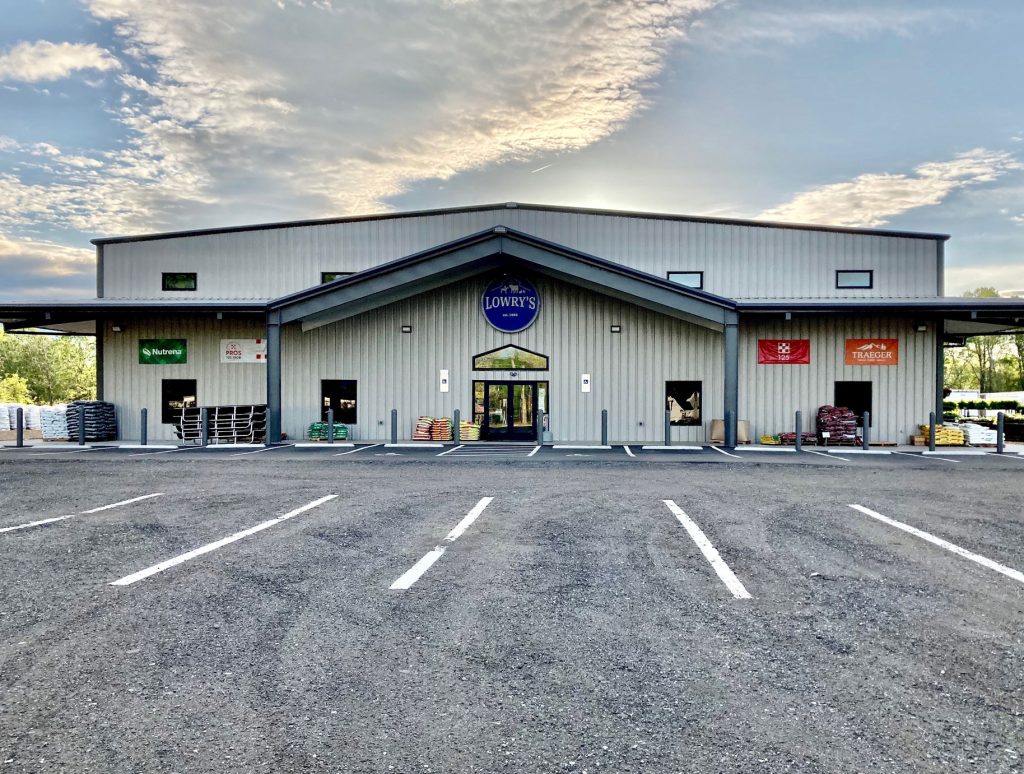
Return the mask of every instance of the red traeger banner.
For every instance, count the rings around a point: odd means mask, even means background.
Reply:
[[[810,340],[803,339],[797,340],[772,340],[758,339],[758,364],[810,364]]]

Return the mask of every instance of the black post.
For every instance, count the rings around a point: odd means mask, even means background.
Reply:
[[[608,446],[608,413],[607,409],[602,409],[601,428],[601,446]]]
[[[936,449],[936,414],[933,410],[929,415],[929,450],[934,452]]]
[[[16,445],[19,449],[24,446],[24,409],[20,407],[16,409]]]
[[[664,426],[664,444],[666,447],[671,446],[671,412],[668,410],[665,411]]]
[[[329,408],[327,412],[327,422],[328,444],[334,444],[334,413],[333,408]]]
[[[795,445],[797,453],[802,451],[802,415],[801,411],[796,411],[795,416],[795,428],[796,434]]]
[[[454,422],[453,438],[454,444],[458,445],[461,441],[461,414],[459,409],[454,409],[453,414],[453,424]]]
[[[398,441],[398,414],[397,409],[391,409],[391,444],[396,445]]]
[[[724,447],[730,449],[735,449],[737,436],[737,428],[732,410],[725,410],[725,440]]]
[[[140,445],[144,446],[148,445],[148,408],[141,408],[141,416]]]
[[[863,426],[862,447],[865,451],[869,449],[870,431],[870,413],[866,411],[863,414]]]
[[[537,413],[537,436],[536,441],[538,446],[543,444],[543,440],[544,412],[541,408]]]
[[[1004,412],[1001,411],[997,413],[997,435],[996,454],[1004,454]]]
[[[205,447],[209,444],[209,415],[208,408],[205,407],[201,409],[201,445]]]
[[[84,447],[86,438],[85,427],[85,407],[80,405],[78,414],[79,416],[78,439],[78,444]]]

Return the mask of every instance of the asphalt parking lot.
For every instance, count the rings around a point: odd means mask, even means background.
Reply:
[[[332,449],[219,450],[33,449],[0,451],[0,694],[0,772],[597,772],[1018,772],[1024,769],[1024,457],[947,457],[645,451],[474,447],[431,450],[368,446]]]

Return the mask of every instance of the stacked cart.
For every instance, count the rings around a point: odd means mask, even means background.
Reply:
[[[266,405],[234,405],[230,406],[190,407],[183,408],[175,426],[176,435],[185,443],[203,443],[202,413],[205,408],[208,418],[208,443],[215,444],[259,443],[265,442],[266,434],[267,416]]]

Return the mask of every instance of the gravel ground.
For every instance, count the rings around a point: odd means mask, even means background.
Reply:
[[[860,504],[1020,571],[1024,569],[1024,461],[991,457],[947,463],[912,457],[833,459],[781,454],[731,458],[719,454],[564,452],[547,449],[532,458],[454,459],[427,452],[376,448],[339,458],[320,450],[281,450],[240,457],[204,451],[133,457],[126,450],[79,453],[0,452],[0,528],[76,513],[74,518],[0,534],[0,772],[1021,772],[1024,764],[1024,584],[857,512],[849,504]],[[300,515],[128,586],[108,585],[119,578],[294,510],[331,493],[339,496]],[[736,600],[664,503],[673,499],[706,534],[753,598]],[[448,550],[409,590],[389,590],[391,583],[441,542]],[[458,540],[445,544],[445,536],[485,496],[495,498]],[[157,492],[162,495],[87,515],[82,511]]]

